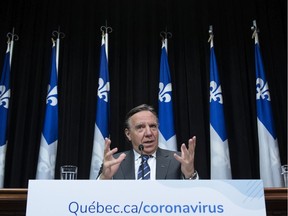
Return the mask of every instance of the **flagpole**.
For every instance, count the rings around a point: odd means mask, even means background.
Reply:
[[[110,97],[110,86],[108,64],[108,34],[112,32],[112,28],[107,26],[107,20],[106,25],[100,27],[102,34],[101,42],[100,61],[99,76],[98,83],[96,113],[95,125],[94,134],[93,146],[90,170],[90,179],[96,179],[103,161],[103,156],[105,145],[105,138],[108,138],[110,135],[109,129]]]
[[[36,175],[36,179],[55,179],[55,172],[57,152],[58,140],[58,121],[59,123],[58,116],[58,68],[59,50],[60,38],[64,38],[65,34],[58,29],[58,31],[52,31],[52,47],[50,71],[50,79],[48,83],[48,88],[46,100],[46,106],[45,110],[43,126],[41,136],[40,145]]]
[[[255,41],[255,59],[256,97],[257,123],[258,138],[259,154],[259,165],[260,177],[263,181],[264,187],[283,187],[283,178],[281,175],[281,163],[278,144],[277,135],[274,123],[271,100],[270,91],[264,68],[264,66],[261,54],[258,35],[259,30],[257,27],[256,20],[253,20],[253,26],[250,28],[253,32],[252,37]]]
[[[14,41],[16,41],[20,38],[19,37],[16,33],[15,35],[15,29],[13,26],[12,33],[11,32],[7,33],[8,43],[10,43],[9,47],[10,53],[10,66],[12,62],[13,51],[14,45]]]
[[[255,45],[257,42],[259,45],[259,40],[258,36],[259,28],[258,30],[256,20],[253,20],[253,26],[251,28],[252,32],[253,30],[252,39],[256,40],[255,41]]]
[[[214,41],[213,40],[214,38],[213,27],[211,24],[209,27],[209,32],[208,30],[209,36],[208,43],[210,43],[210,47],[211,49],[214,45]]]
[[[53,35],[56,39],[56,63],[57,75],[58,73],[59,57],[60,39],[61,38],[62,40],[65,36],[65,34],[64,33],[60,31],[60,26],[58,26],[58,31],[53,31],[52,33],[52,37]]]
[[[112,28],[107,25],[107,19],[105,22],[105,26],[101,26],[100,29],[102,33],[103,36],[105,33],[105,49],[107,61],[108,63],[108,46],[109,48],[108,43],[108,34],[112,32],[113,30]]]
[[[160,62],[159,86],[158,101],[158,107],[159,129],[159,147],[166,149],[177,151],[177,144],[176,135],[174,127],[174,115],[173,110],[172,89],[172,85],[170,71],[169,67],[167,49],[168,51],[168,38],[172,38],[172,33],[167,31],[167,27],[165,31],[160,32],[160,36],[162,39],[161,55]]]
[[[224,103],[223,96],[220,79],[218,72],[217,62],[214,50],[214,38],[213,27],[211,24],[208,31],[209,35],[208,43],[210,43],[210,83],[209,87],[210,91],[210,96],[209,100],[210,108],[210,115],[209,113],[210,121],[210,175],[211,179],[232,179],[231,171],[230,156],[229,151],[228,136],[226,131],[224,109]]]
[[[164,44],[166,51],[168,57],[168,38],[172,38],[172,33],[167,31],[167,26],[165,30],[166,31],[162,31],[160,32],[160,36],[162,39],[162,46],[164,42]]]
[[[8,122],[9,108],[9,103],[11,94],[10,79],[11,68],[12,58],[12,54],[13,44],[14,40],[18,40],[19,36],[14,33],[14,27],[12,33],[11,32],[7,33],[7,47],[4,60],[1,77],[0,80],[0,85],[1,99],[2,103],[0,107],[0,129],[1,127],[0,134],[0,156],[1,154],[0,161],[0,188],[3,188],[4,184],[5,165],[6,157],[6,153],[8,140],[7,135]]]

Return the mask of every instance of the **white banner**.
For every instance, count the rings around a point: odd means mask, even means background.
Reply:
[[[170,180],[145,181],[125,180],[29,180],[27,207],[26,216],[59,216],[118,215],[193,215],[254,216],[266,216],[264,193],[263,184],[261,180]]]

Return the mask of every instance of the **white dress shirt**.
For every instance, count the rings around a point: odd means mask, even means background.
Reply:
[[[156,180],[156,152],[154,152],[150,157],[148,160],[148,164],[150,168],[150,180]],[[133,149],[134,153],[135,170],[135,178],[137,181],[138,171],[142,161],[141,156],[139,153],[134,150]]]

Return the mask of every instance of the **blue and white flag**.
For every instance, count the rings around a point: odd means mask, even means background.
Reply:
[[[162,41],[162,47],[160,67],[159,93],[158,97],[159,101],[158,100],[159,109],[158,113],[159,119],[159,147],[170,150],[176,151],[177,147],[176,136],[174,128],[173,103],[172,102],[172,85],[170,76],[170,72],[167,55],[167,39]]]
[[[107,52],[105,46],[105,42],[107,45],[108,34],[103,34],[102,39],[101,45],[100,62],[100,68],[98,84],[97,103],[96,122],[95,124],[94,139],[92,157],[91,163],[90,174],[90,179],[96,179],[98,175],[101,166],[103,162],[105,142],[105,138],[109,138],[109,109],[110,97],[109,99],[110,89],[109,75],[108,66],[108,58],[106,54]]]
[[[54,179],[55,175],[55,168],[57,151],[58,137],[58,92],[57,88],[58,84],[58,62],[59,44],[60,40],[57,38],[56,44],[53,40],[51,63],[51,68],[50,81],[48,87],[48,91],[46,99],[46,109],[43,130],[42,130],[40,147],[36,177],[36,179]]]
[[[283,180],[281,176],[281,165],[277,139],[272,112],[271,105],[271,100],[270,93],[268,85],[268,81],[266,80],[264,68],[261,55],[258,37],[258,33],[255,31],[255,52],[256,86],[256,96],[257,118],[259,149],[260,171],[260,177],[263,181],[264,187],[283,187]]]
[[[231,179],[231,169],[229,152],[228,139],[226,131],[225,122],[223,103],[223,98],[221,86],[219,77],[218,73],[218,69],[214,50],[213,39],[213,35],[210,41],[210,145],[211,167],[211,179]]]
[[[7,141],[7,136],[8,114],[9,110],[10,90],[10,69],[11,65],[10,58],[11,43],[8,43],[6,52],[4,60],[3,68],[0,83],[0,188],[3,188],[4,182],[5,161],[6,157]]]

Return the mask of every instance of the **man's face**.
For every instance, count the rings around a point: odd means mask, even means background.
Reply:
[[[148,111],[141,111],[131,116],[128,122],[129,124],[129,128],[125,129],[125,133],[129,141],[131,141],[132,145],[134,149],[135,150],[140,153],[139,149],[138,151],[138,146],[142,143],[144,147],[143,154],[148,154],[150,155],[155,152],[158,146],[158,123],[157,118],[152,112]]]

